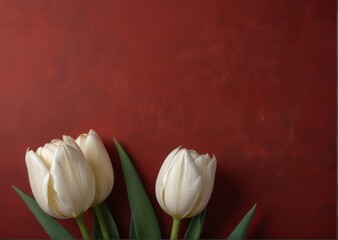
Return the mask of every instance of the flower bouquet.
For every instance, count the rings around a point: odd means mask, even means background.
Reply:
[[[28,149],[25,157],[30,185],[34,198],[29,196],[14,186],[13,187],[32,212],[50,238],[55,239],[73,239],[72,235],[54,219],[62,219],[73,218],[77,223],[84,239],[121,239],[112,214],[104,202],[111,192],[114,184],[114,173],[110,158],[102,141],[95,131],[91,130],[86,134],[82,134],[75,140],[69,136],[63,136],[62,140],[55,139],[34,151]],[[179,233],[180,224],[182,219],[189,218],[190,220],[183,239],[198,239],[201,234],[206,213],[206,207],[212,193],[217,164],[216,157],[205,154],[200,155],[195,151],[178,147],[170,153],[164,161],[159,171],[156,181],[155,192],[157,200],[163,211],[172,217],[172,227],[170,239],[180,238]],[[146,192],[130,159],[118,141],[114,139],[115,145],[120,158],[131,211],[129,238],[134,239],[155,239],[168,238],[168,236],[162,236],[159,224]],[[255,210],[255,204],[228,237],[228,239],[245,239],[247,231]],[[91,235],[83,220],[84,215],[90,207],[94,210],[93,230]]]

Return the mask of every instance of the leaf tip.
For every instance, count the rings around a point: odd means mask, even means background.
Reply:
[[[113,136],[113,140],[116,147],[120,147],[121,146],[117,139],[114,137]]]
[[[256,202],[251,209],[251,211],[255,211],[257,204]]]
[[[12,184],[11,186],[17,193],[19,190],[16,186]]]

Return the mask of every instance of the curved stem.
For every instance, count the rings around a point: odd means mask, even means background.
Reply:
[[[178,237],[179,229],[181,221],[182,220],[174,217],[173,216],[173,221],[171,233],[170,239],[172,240],[176,240]]]
[[[75,218],[75,219],[77,223],[82,235],[84,240],[89,240],[90,238],[90,237],[87,227],[85,225],[83,217],[83,214],[82,214]]]
[[[106,240],[110,239],[108,230],[102,214],[101,207],[101,205],[98,205],[94,207],[94,210],[96,214],[100,227],[102,234],[103,239]]]

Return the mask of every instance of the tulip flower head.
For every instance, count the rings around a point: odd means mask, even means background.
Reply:
[[[91,206],[95,193],[95,181],[93,173],[82,152],[79,147],[73,139],[69,137],[63,137],[63,140],[56,139],[38,148],[36,152],[28,149],[25,157],[31,189],[36,200],[40,207],[48,214],[56,218],[76,218],[84,212]]]
[[[193,217],[202,211],[206,206],[210,198],[213,189],[216,167],[216,156],[211,157],[207,154],[199,155],[196,151],[192,150],[183,149],[179,147],[172,151],[167,157],[163,163],[157,177],[155,190],[157,199],[162,209],[168,214],[175,218],[179,219]]]
[[[85,156],[94,174],[95,178],[95,196],[93,201],[92,206],[96,206],[105,200],[111,192],[114,184],[114,173],[110,158],[104,145],[102,141],[98,135],[94,130],[90,130],[88,134],[81,134],[76,140],[77,144],[79,145]]]

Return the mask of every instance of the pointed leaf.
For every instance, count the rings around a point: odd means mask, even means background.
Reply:
[[[132,216],[130,222],[129,239],[136,239],[136,233],[134,224]]]
[[[161,234],[159,226],[155,214],[148,197],[136,171],[128,156],[122,147],[115,138],[114,140],[115,144],[120,157],[122,167],[127,190],[128,197],[131,210],[132,214],[132,219],[137,239],[161,239]]]
[[[25,203],[32,212],[40,224],[51,239],[74,239],[72,235],[66,230],[54,219],[47,214],[42,210],[34,199],[27,195],[15,186],[12,186],[13,188]]]
[[[117,227],[113,218],[106,204],[104,202],[99,205],[99,206],[101,210],[104,220],[108,229],[109,235],[111,239],[120,239],[119,233]],[[96,213],[94,210],[94,229],[93,231],[95,239],[102,239],[103,237],[98,219],[96,215]]]
[[[100,227],[99,222],[95,213],[94,214],[94,222],[93,233],[94,239],[103,239],[102,231],[101,231]]]
[[[228,238],[229,240],[246,239],[247,230],[248,230],[250,224],[255,211],[256,205],[256,203],[248,212],[243,218],[233,231],[229,236]]]
[[[206,213],[206,209],[205,208],[202,212],[192,218],[191,219],[187,230],[185,234],[184,239],[199,239],[200,235],[202,231]]]

